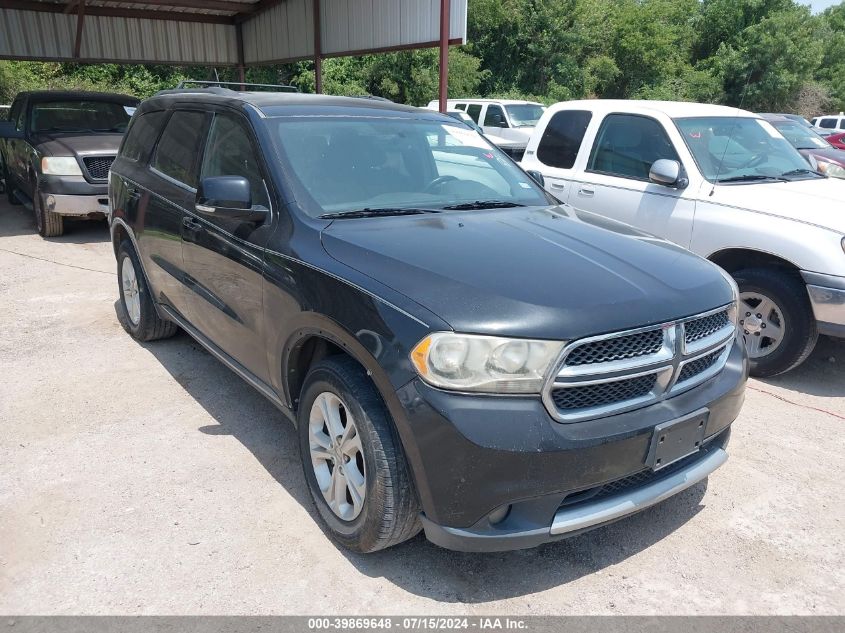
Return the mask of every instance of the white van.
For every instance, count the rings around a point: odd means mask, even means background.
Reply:
[[[461,110],[466,112],[482,129],[485,135],[493,142],[498,144],[498,139],[503,139],[514,142],[522,146],[526,145],[536,125],[545,110],[542,104],[527,101],[486,99],[448,99],[448,110]],[[437,110],[439,105],[439,101],[431,101],[427,108]]]
[[[837,115],[827,115],[816,117],[811,120],[811,125],[816,128],[826,131],[845,131],[845,113],[841,112]]]

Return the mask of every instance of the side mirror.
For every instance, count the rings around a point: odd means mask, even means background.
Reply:
[[[545,181],[543,175],[539,171],[535,170],[527,170],[526,172],[529,176],[533,180],[542,187],[545,187]]]
[[[679,188],[685,188],[688,184],[687,178],[683,176],[683,171],[679,162],[674,160],[664,159],[659,159],[652,164],[649,174],[649,180],[654,183],[665,186]]]
[[[15,139],[20,139],[24,137],[23,132],[16,129],[14,121],[0,121],[0,138]]]
[[[241,176],[217,176],[203,178],[197,192],[195,208],[200,213],[208,216],[252,222],[260,222],[266,219],[268,211],[265,207],[252,207],[251,186],[248,180]]]

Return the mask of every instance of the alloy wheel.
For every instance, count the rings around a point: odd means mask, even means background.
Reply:
[[[761,358],[774,352],[784,340],[786,327],[782,309],[770,298],[758,292],[740,292],[739,312],[740,326],[744,331],[746,347],[750,358]]]
[[[125,257],[121,267],[121,280],[123,291],[124,306],[128,317],[133,325],[139,325],[141,314],[141,300],[139,291],[138,280],[132,261],[130,257]]]
[[[345,521],[352,521],[361,513],[366,497],[366,481],[364,456],[360,435],[350,410],[336,394],[328,392],[318,394],[311,408],[309,419],[309,444],[311,461],[317,483],[327,504],[336,516]]]

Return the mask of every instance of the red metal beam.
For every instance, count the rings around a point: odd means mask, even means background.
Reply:
[[[447,109],[448,85],[448,66],[449,50],[450,28],[450,0],[441,0],[440,7],[440,39],[439,46],[440,50],[439,63],[439,106],[440,112],[445,113]]]
[[[255,9],[255,4],[251,3],[245,3],[233,2],[226,0],[143,0],[142,4],[153,5],[165,8],[186,8],[205,9],[229,12],[237,14],[247,14],[252,13]],[[136,4],[141,0],[105,0],[107,5],[114,4],[125,4],[129,3]]]
[[[155,10],[133,9],[114,7],[86,6],[86,15],[93,16],[135,18],[175,21],[223,24],[234,24],[232,16],[210,15],[206,14]],[[61,13],[65,11],[66,5],[52,2],[42,2],[31,0],[0,0],[0,9],[7,9],[53,13]]]
[[[77,18],[76,33],[73,57],[78,59],[80,56],[83,31],[85,12],[85,0],[79,0],[78,5]]]
[[[244,45],[242,28],[242,24],[239,22],[235,24],[237,57],[238,63],[237,69],[240,83],[240,92],[245,90],[244,82],[245,84],[245,62]]]
[[[322,95],[322,53],[321,30],[321,11],[320,0],[312,0],[314,28],[314,60],[315,82],[315,92]]]

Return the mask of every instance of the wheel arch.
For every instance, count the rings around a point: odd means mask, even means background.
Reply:
[[[800,267],[788,260],[772,253],[756,249],[741,247],[732,247],[716,251],[706,258],[731,274],[745,268],[761,268],[778,269],[800,277]]]

